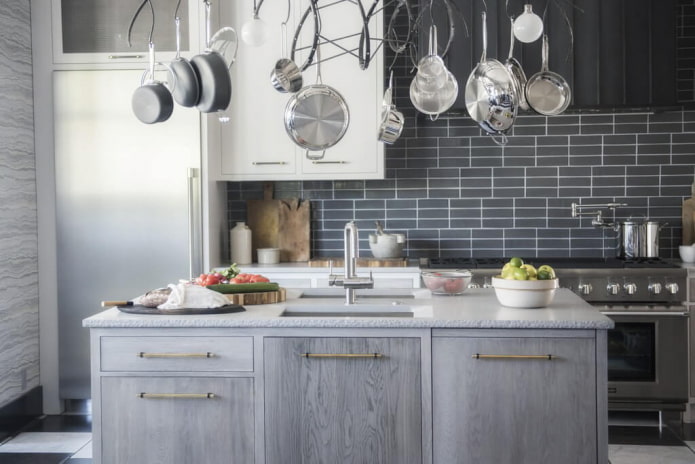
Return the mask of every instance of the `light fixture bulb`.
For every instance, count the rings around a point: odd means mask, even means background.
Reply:
[[[266,42],[268,31],[266,23],[256,15],[253,18],[243,24],[241,31],[241,39],[247,44],[251,46],[261,46]]]
[[[524,5],[524,12],[519,17],[515,19],[513,26],[514,34],[515,38],[521,42],[526,43],[530,43],[539,39],[543,32],[543,21],[538,15],[533,12],[531,3]]]

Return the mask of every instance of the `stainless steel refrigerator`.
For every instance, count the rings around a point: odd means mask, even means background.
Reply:
[[[142,70],[101,70],[97,71],[57,71],[53,74],[55,143],[57,266],[59,332],[60,399],[90,399],[89,332],[81,326],[83,319],[100,311],[100,301],[113,299],[130,299],[149,290],[200,273],[202,269],[200,182],[200,114],[193,108],[176,107],[171,118],[163,123],[148,125],[138,121],[131,111],[131,95],[140,83]]]

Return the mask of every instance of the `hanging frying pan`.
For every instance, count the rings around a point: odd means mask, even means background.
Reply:
[[[200,94],[200,87],[197,75],[190,62],[185,58],[181,57],[180,50],[180,18],[178,15],[181,0],[179,0],[177,4],[175,15],[176,43],[176,58],[169,64],[176,81],[176,87],[173,93],[174,100],[180,105],[186,107],[194,107],[198,102]]]
[[[558,74],[549,70],[548,63],[548,36],[544,33],[542,45],[542,67],[540,71],[532,76],[528,81],[526,87],[526,98],[530,107],[537,112],[544,115],[557,115],[565,111],[569,105],[571,100],[571,90],[568,84],[564,78]]]
[[[210,48],[210,1],[205,1],[207,49],[203,53],[195,56],[191,59],[191,64],[197,75],[200,83],[200,97],[196,107],[201,113],[208,113],[225,110],[230,104],[232,92],[232,86],[229,66],[221,54]]]
[[[514,92],[518,99],[518,107],[524,110],[528,110],[529,106],[525,96],[525,89],[527,81],[527,78],[520,64],[513,55],[515,38],[514,35],[514,18],[510,18],[511,22],[510,43],[509,55],[504,64],[512,77],[512,83],[514,87]]]
[[[307,150],[306,156],[310,159],[322,159],[326,149],[331,147],[340,141],[347,130],[349,123],[349,112],[348,107],[344,99],[337,90],[322,83],[320,68],[320,52],[317,46],[317,84],[305,86],[292,96],[285,109],[284,121],[286,131],[292,140],[301,147]],[[310,155],[309,151],[322,151],[321,155]]]
[[[513,78],[506,67],[498,60],[487,58],[486,54],[487,44],[486,15],[484,11],[482,14],[483,48],[481,60],[471,73],[466,84],[465,93],[466,107],[472,119],[477,122],[482,129],[492,135],[504,135],[511,127],[516,117],[517,111],[517,99],[513,82]],[[507,142],[503,137],[503,143]]]

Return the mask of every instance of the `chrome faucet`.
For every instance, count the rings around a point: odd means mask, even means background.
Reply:
[[[356,261],[359,256],[359,244],[358,229],[354,221],[350,221],[345,225],[344,232],[344,274],[342,280],[331,273],[329,280],[329,285],[334,286],[341,286],[345,288],[346,301],[346,305],[355,304],[355,290],[361,288],[373,288],[374,282],[371,273],[369,277],[360,277],[356,275]]]

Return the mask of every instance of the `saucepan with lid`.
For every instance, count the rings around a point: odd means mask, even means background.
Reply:
[[[335,89],[322,83],[320,60],[320,48],[317,46],[317,70],[316,84],[303,87],[289,100],[285,110],[284,121],[286,132],[297,145],[307,150],[306,157],[313,160],[323,159],[326,150],[340,141],[346,132],[349,124],[349,109],[342,95]],[[309,153],[319,151],[319,155]]]
[[[626,221],[617,223],[616,226],[620,242],[620,257],[629,259],[636,258],[654,258],[659,257],[659,248],[660,232],[668,223],[662,224],[656,221],[650,221],[643,217],[631,217]]]

